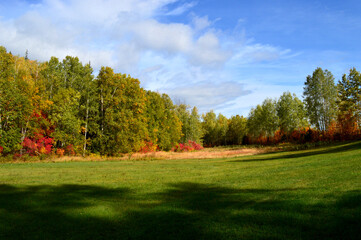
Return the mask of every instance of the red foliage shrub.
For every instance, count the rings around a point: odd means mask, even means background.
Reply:
[[[185,152],[199,150],[203,149],[203,147],[199,144],[193,141],[190,140],[186,143],[180,143],[173,147],[171,151],[176,152]]]
[[[144,153],[155,152],[159,150],[159,146],[156,144],[155,144],[151,141],[147,141],[143,143],[145,144],[144,145],[139,151],[140,153]]]
[[[60,157],[64,155],[65,150],[60,148],[59,147],[56,151],[56,154]]]
[[[261,145],[267,145],[268,141],[266,137],[262,136],[260,136],[254,140],[254,143]]]
[[[293,131],[290,133],[285,133],[279,130],[276,131],[272,137],[259,136],[257,137],[249,137],[250,141],[247,143],[250,144],[269,145],[287,142],[298,144],[312,143],[329,141],[346,140],[352,140],[361,138],[360,131],[355,123],[345,126],[341,126],[340,123],[332,122],[327,130],[328,131],[320,131],[315,129],[309,128],[298,129]]]
[[[24,138],[22,145],[27,154],[31,156],[46,154],[50,154],[53,146],[53,138],[49,137],[53,130],[49,120],[46,114],[39,111],[33,111],[33,114],[31,116],[31,121],[36,124],[36,129],[34,133],[28,137]]]
[[[348,140],[357,139],[359,136],[359,132],[360,130],[357,125],[356,118],[353,117],[352,114],[346,114],[344,115],[339,117],[337,125],[338,133],[337,137],[341,139],[339,140]]]
[[[283,142],[286,140],[285,137],[286,136],[283,131],[279,130],[277,130],[274,134],[273,140],[274,144],[278,143]]]
[[[328,129],[324,134],[324,136],[325,140],[332,141],[334,140],[334,137],[336,133],[337,129],[337,125],[335,121],[333,121],[328,128]]]
[[[69,144],[71,145],[66,146],[65,151],[66,154],[69,155],[75,155],[75,151],[74,150],[73,145]]]
[[[50,154],[51,152],[52,147],[53,139],[49,137],[45,137],[41,134],[39,133],[35,133],[33,138],[25,138],[22,144],[27,153],[31,156],[33,156],[43,154]]]
[[[3,148],[4,147],[0,146],[0,155],[3,151]]]

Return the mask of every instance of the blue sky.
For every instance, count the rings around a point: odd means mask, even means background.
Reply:
[[[250,109],[268,97],[277,98],[285,91],[295,93],[301,98],[305,79],[315,68],[320,67],[330,70],[334,74],[336,82],[353,66],[361,71],[361,1],[291,1],[275,0],[271,1],[213,0],[192,1],[178,0],[89,0],[85,1],[67,0],[15,0],[13,1],[0,1],[0,43],[13,53],[21,55],[28,49],[30,58],[45,61],[55,56],[61,59],[68,55],[77,56],[85,63],[90,61],[96,71],[102,66],[109,66],[114,68],[116,72],[126,73],[139,78],[144,88],[169,94],[177,102],[183,102],[199,108],[202,113],[212,109],[229,117],[238,114],[247,116]]]

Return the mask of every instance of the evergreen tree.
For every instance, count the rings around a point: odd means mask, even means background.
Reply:
[[[356,129],[356,125],[360,130],[361,118],[360,120],[361,108],[361,77],[359,72],[354,68],[350,70],[349,75],[344,74],[342,78],[338,83],[338,102],[337,100],[338,108],[338,122],[340,127],[341,133],[344,137],[351,136]]]

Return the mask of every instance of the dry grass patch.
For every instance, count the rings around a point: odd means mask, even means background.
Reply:
[[[73,156],[51,157],[41,160],[39,158],[35,158],[19,159],[10,161],[14,163],[33,162],[76,162],[99,161],[109,161],[132,160],[150,160],[185,159],[203,159],[226,158],[258,154],[265,153],[275,151],[275,149],[269,147],[261,148],[243,148],[239,147],[237,148],[223,147],[221,148],[207,148],[202,150],[190,152],[167,152],[163,151],[147,153],[139,153],[125,154],[122,156],[113,157],[94,155],[89,156],[85,157],[79,156]]]
[[[127,160],[143,160],[160,159],[164,160],[169,159],[206,159],[223,158],[234,157],[259,154],[269,152],[274,150],[270,148],[236,148],[232,149],[228,148],[207,148],[202,150],[190,152],[168,152],[162,151],[147,153],[141,153],[125,154],[121,157],[107,157],[93,156],[89,156],[85,158],[81,157],[63,157],[54,160],[57,161],[92,161]]]
[[[210,148],[208,149],[204,149],[199,151],[189,152],[165,152],[161,151],[159,152],[142,154],[140,153],[133,154],[131,158],[134,159],[152,158],[159,159],[205,159],[222,158],[242,156],[249,155],[253,155],[268,152],[271,150],[269,149],[246,148],[240,149],[216,149]]]

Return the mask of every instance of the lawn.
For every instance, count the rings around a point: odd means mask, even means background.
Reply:
[[[0,239],[194,239],[360,239],[361,233],[361,141],[302,151],[270,153],[251,156],[212,159],[134,160],[91,162],[21,163],[10,163],[0,164]]]

